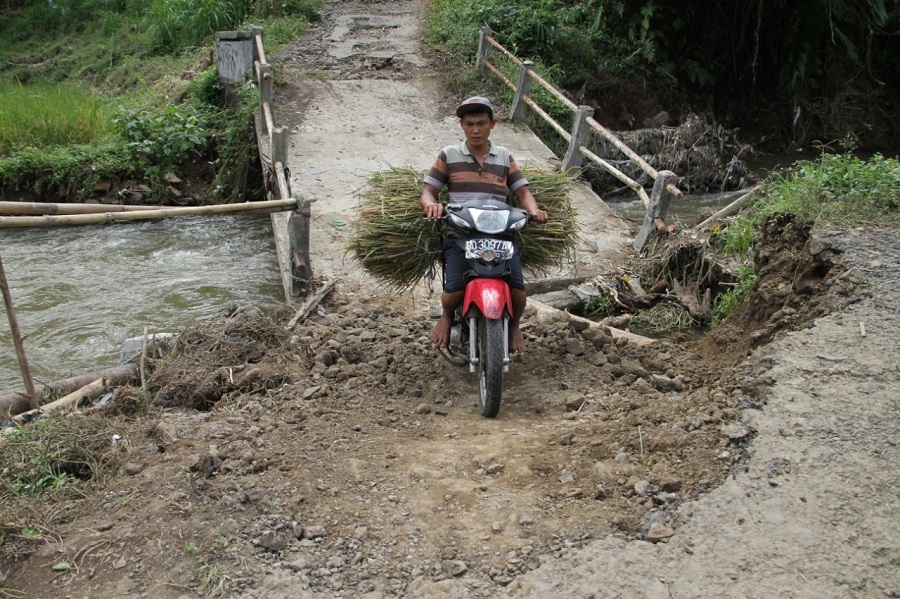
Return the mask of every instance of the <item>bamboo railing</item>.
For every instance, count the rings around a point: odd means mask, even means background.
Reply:
[[[534,71],[534,63],[520,59],[494,39],[491,29],[486,26],[481,29],[476,60],[476,68],[485,67],[515,93],[509,116],[511,121],[524,121],[528,107],[569,144],[560,168],[565,172],[575,169],[581,169],[584,159],[591,161],[633,190],[641,199],[647,210],[644,222],[634,244],[639,251],[643,248],[651,232],[665,227],[664,220],[672,199],[680,199],[684,194],[674,185],[678,177],[670,171],[658,171],[614,134],[593,118],[593,109],[588,106],[578,106],[552,85]],[[614,147],[640,167],[655,183],[650,194],[637,182],[620,171],[611,163],[591,151],[585,144],[592,131],[611,143]],[[574,113],[574,123],[571,130],[567,130],[534,100],[531,91],[535,82]],[[518,82],[514,83],[490,59],[491,50],[496,50],[519,68]]]
[[[287,163],[288,159],[289,135],[287,127],[277,125],[274,107],[274,74],[272,66],[266,60],[262,27],[252,27],[250,32],[253,59],[252,68],[260,94],[259,106],[255,118],[259,156],[263,171],[267,197],[274,200],[295,200],[296,210],[289,213],[273,213],[271,217],[283,287],[287,303],[292,304],[300,293],[309,291],[314,284],[309,245],[311,211],[310,206],[312,200],[305,200],[298,194],[293,193],[290,186]]]

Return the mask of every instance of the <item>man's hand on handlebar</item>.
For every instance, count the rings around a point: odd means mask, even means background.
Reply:
[[[444,212],[444,206],[441,204],[436,202],[428,204],[424,207],[425,219],[432,221],[440,220],[443,216]]]
[[[543,224],[547,222],[548,216],[547,212],[540,209],[536,209],[529,212],[532,222],[539,224]]]

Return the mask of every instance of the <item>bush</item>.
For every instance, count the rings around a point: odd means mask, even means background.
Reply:
[[[451,52],[474,56],[480,27],[487,24],[493,30],[498,41],[519,57],[552,66],[567,86],[581,85],[589,79],[605,73],[634,73],[634,49],[626,45],[620,34],[623,4],[616,0],[590,0],[586,2],[567,2],[563,0],[540,0],[524,3],[514,0],[486,0],[474,3],[463,0],[435,0],[429,10],[426,38],[429,42],[443,47]]]
[[[205,133],[194,110],[180,105],[168,106],[161,114],[152,115],[144,111],[140,112],[120,106],[121,116],[113,120],[123,137],[127,142],[127,147],[132,156],[151,179],[161,176],[168,170],[174,169],[190,152],[198,150],[205,145]]]
[[[725,254],[737,257],[740,261],[746,261],[750,259],[753,242],[758,231],[751,220],[743,217],[733,219],[724,229],[717,225],[711,232],[711,238],[715,244],[719,246]]]

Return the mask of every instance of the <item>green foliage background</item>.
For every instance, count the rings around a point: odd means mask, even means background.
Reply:
[[[189,156],[213,161],[218,148],[224,149],[217,182],[228,199],[244,199],[246,189],[223,188],[229,184],[248,185],[247,158],[238,154],[254,150],[246,141],[252,126],[244,117],[236,119],[221,107],[214,68],[209,68],[213,33],[219,30],[248,29],[251,24],[263,25],[269,52],[279,44],[297,39],[309,22],[318,19],[324,0],[53,0],[0,0],[3,16],[0,20],[0,187],[72,200],[85,199],[100,180],[119,182],[131,178],[147,178],[154,187],[166,171],[175,170]],[[225,172],[233,167],[241,172]]]
[[[710,107],[725,119],[776,132],[788,143],[803,144],[815,139],[836,139],[853,132],[862,147],[897,147],[900,143],[900,103],[894,102],[900,88],[900,0],[836,0],[719,2],[715,0],[478,0],[434,0],[429,17],[428,40],[453,52],[473,56],[480,26],[490,26],[498,40],[521,58],[534,60],[559,74],[556,80],[580,103],[591,103],[611,78],[623,79],[648,94],[657,94],[669,105]]]

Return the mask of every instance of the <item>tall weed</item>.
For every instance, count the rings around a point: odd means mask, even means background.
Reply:
[[[741,305],[749,294],[755,284],[757,277],[755,270],[752,266],[742,266],[740,269],[740,279],[731,290],[717,295],[713,303],[712,316],[712,320],[710,326],[710,330],[717,328],[725,318]]]
[[[742,261],[747,261],[750,257],[753,242],[758,230],[750,219],[743,217],[738,217],[733,220],[724,228],[716,227],[712,232],[711,237],[716,244],[721,247],[723,252],[728,255],[733,255],[737,257]]]
[[[155,48],[161,51],[173,51],[197,45],[216,31],[234,28],[244,19],[248,12],[248,5],[240,0],[153,0],[149,5],[146,20]]]
[[[324,4],[324,0],[257,0],[254,4],[253,14],[258,18],[279,17],[300,17],[310,22],[316,22],[321,20],[321,11]]]

